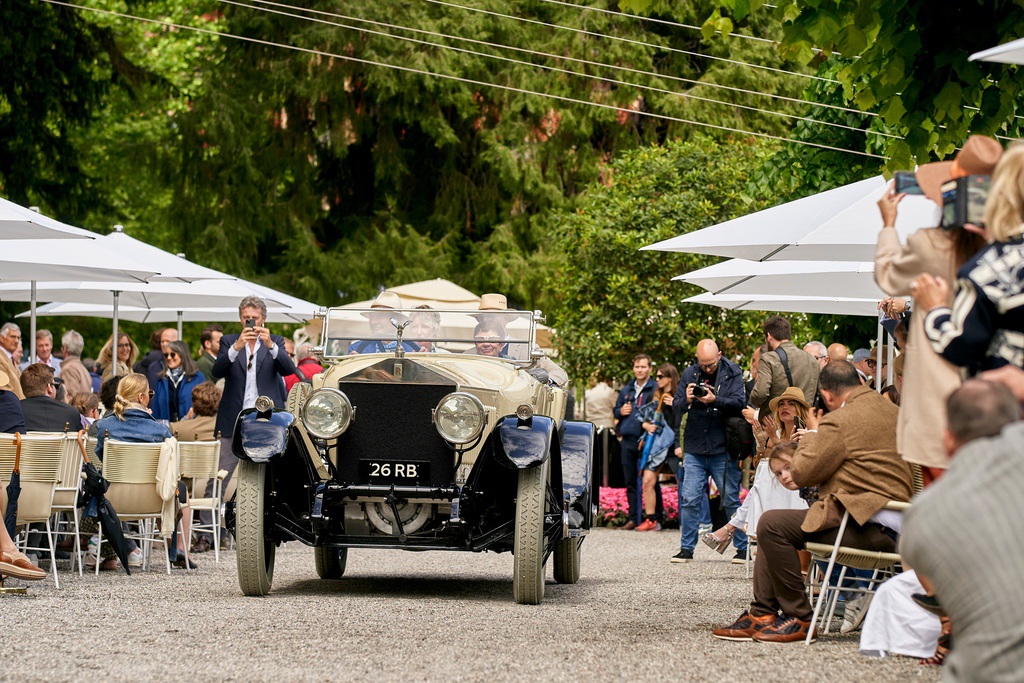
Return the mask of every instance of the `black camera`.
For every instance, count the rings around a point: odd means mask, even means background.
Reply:
[[[255,328],[255,322],[256,322],[254,318],[247,318],[245,322],[245,327],[251,329]]]
[[[943,204],[942,211],[941,227],[948,230],[962,228],[968,223],[981,227],[984,225],[984,209],[991,185],[991,176],[969,175],[948,181],[941,186]]]
[[[709,392],[708,388],[700,384],[695,384],[692,389],[692,394],[694,398],[698,398],[706,396]]]

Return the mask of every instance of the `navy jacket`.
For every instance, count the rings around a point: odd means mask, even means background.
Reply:
[[[701,371],[696,363],[683,371],[674,399],[675,417],[680,421],[683,414],[688,414],[682,442],[684,453],[695,455],[715,455],[727,452],[725,428],[725,418],[738,416],[747,403],[741,368],[724,357],[720,360],[714,390],[716,401],[708,405],[696,399],[688,406],[686,402],[686,388],[688,384],[699,383]]]
[[[214,379],[226,378],[222,396],[218,411],[216,427],[222,438],[230,438],[233,433],[235,422],[243,407],[243,402],[247,369],[246,353],[244,349],[238,353],[234,363],[229,360],[228,351],[239,338],[239,333],[222,336],[218,357],[213,366],[212,373]],[[269,349],[261,343],[257,344],[255,365],[256,369],[257,395],[265,395],[272,399],[277,408],[284,408],[286,395],[282,378],[295,373],[295,365],[285,350],[283,337],[271,334],[271,340],[279,348],[276,359],[271,358]]]
[[[620,420],[618,427],[618,433],[622,435],[624,440],[629,439],[635,443],[643,432],[642,424],[637,414],[636,381],[634,377],[620,392],[613,409],[613,414],[615,418]],[[657,384],[653,378],[649,378],[640,390],[640,405],[644,404],[652,400],[652,396]],[[632,403],[635,409],[628,415],[624,417],[620,413],[622,406],[627,403]]]
[[[0,390],[0,432],[5,433],[26,433],[26,429],[25,422],[19,398],[12,391]]]
[[[173,420],[170,411],[170,393],[175,390],[169,377],[159,378],[154,390],[154,395],[150,407],[154,418],[161,420],[176,421],[184,419],[192,406],[192,394],[194,387],[206,380],[202,372],[197,372],[190,381],[183,377],[177,388],[178,402],[177,418]]]
[[[27,398],[21,401],[21,408],[24,418],[26,428],[30,431],[53,432],[63,432],[67,429],[72,432],[77,432],[82,428],[81,415],[78,410],[65,403],[44,395]]]

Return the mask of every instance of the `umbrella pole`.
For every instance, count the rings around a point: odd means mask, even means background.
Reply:
[[[30,288],[30,348],[29,363],[31,364],[37,361],[36,352],[36,318],[37,296],[37,288],[36,281],[31,281]]]
[[[119,291],[112,291],[113,303],[112,311],[113,323],[113,333],[112,340],[114,364],[116,366],[118,335],[118,317]]]
[[[885,332],[880,321],[878,325],[878,330],[876,350],[876,365],[874,382],[875,380],[875,390],[879,393],[881,393],[882,387],[882,379],[880,376],[880,371],[883,366],[882,361],[882,348]]]
[[[177,321],[178,339],[181,340],[183,339],[183,311],[178,310],[177,313]]]

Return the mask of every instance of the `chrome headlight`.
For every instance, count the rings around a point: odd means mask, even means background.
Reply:
[[[463,392],[455,392],[444,397],[433,411],[433,421],[440,435],[450,443],[459,445],[468,443],[476,439],[480,434],[484,426],[486,417],[484,406],[478,398],[471,394]]]
[[[354,413],[354,409],[348,397],[338,389],[328,388],[321,388],[310,395],[301,410],[301,419],[307,431],[314,436],[323,439],[333,439],[342,434],[349,426]]]

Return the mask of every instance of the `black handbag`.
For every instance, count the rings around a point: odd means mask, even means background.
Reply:
[[[725,418],[725,427],[726,443],[728,454],[734,459],[741,460],[754,455],[755,441],[752,427],[742,416]]]

